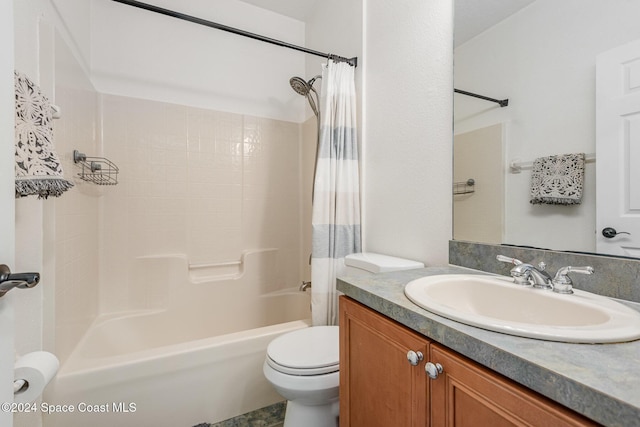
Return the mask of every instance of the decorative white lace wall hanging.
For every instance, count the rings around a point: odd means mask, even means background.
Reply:
[[[63,177],[63,172],[58,156],[54,151],[53,142],[52,114],[51,105],[38,86],[25,75],[15,71],[15,108],[16,112],[15,129],[15,171],[16,175],[15,186],[15,198],[34,195],[45,199],[50,196],[58,197],[74,185]]]
[[[584,169],[585,157],[584,153],[575,153],[571,154],[557,155],[539,158],[534,161],[531,179],[531,196],[530,203],[535,204],[549,204],[568,205],[581,204],[584,181]]]

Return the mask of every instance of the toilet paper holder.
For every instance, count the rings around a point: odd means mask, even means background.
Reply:
[[[59,360],[54,354],[46,351],[35,351],[26,354],[18,358],[14,364],[14,372],[13,391],[15,403],[32,403],[42,396],[42,394],[49,383],[57,374],[59,367]]]
[[[12,274],[10,268],[4,264],[0,264],[0,297],[4,296],[8,292],[14,288],[18,288],[22,289],[27,288],[31,288],[37,285],[40,280],[40,273],[22,273]]]
[[[23,379],[18,379],[13,381],[13,393],[16,394],[25,391],[29,386],[29,382]]]

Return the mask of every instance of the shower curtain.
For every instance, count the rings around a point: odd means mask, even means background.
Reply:
[[[312,287],[312,321],[314,326],[323,325],[336,325],[338,321],[336,281],[336,277],[344,272],[344,259],[346,255],[361,251],[359,178],[355,96],[354,68],[347,63],[330,60],[323,67],[320,107],[321,111],[320,134],[314,186],[314,194],[312,214],[312,261],[311,265]]]

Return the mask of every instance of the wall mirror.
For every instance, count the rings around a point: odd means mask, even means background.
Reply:
[[[603,239],[597,217],[596,168],[601,167],[596,156],[596,60],[605,53],[640,39],[640,2],[623,0],[455,0],[455,31],[454,84],[456,89],[475,93],[499,100],[509,99],[508,106],[502,107],[496,103],[456,93],[454,97],[454,239],[486,243],[519,245],[558,250],[606,253],[640,258],[640,228],[632,236],[620,234],[613,239],[632,248],[625,252],[603,250],[598,242]],[[581,204],[571,205],[530,204],[532,164],[536,158],[572,153],[586,153]],[[635,133],[635,116],[628,126],[633,137],[619,161],[630,163],[634,157],[640,159],[640,130]],[[635,88],[636,68],[640,74],[640,60],[625,67],[630,92],[640,91],[640,83]],[[636,193],[630,216],[640,225],[640,186],[628,190]],[[640,169],[640,164],[626,164],[632,168]],[[615,183],[610,185],[611,192],[617,191]]]

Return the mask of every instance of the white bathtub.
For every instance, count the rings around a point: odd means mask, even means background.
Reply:
[[[44,427],[130,427],[188,427],[203,423],[218,422],[283,400],[263,377],[262,365],[268,343],[280,334],[309,326],[309,295],[295,289],[260,293],[265,288],[254,283],[259,270],[249,275],[248,270],[253,270],[252,254],[247,254],[242,274],[222,280],[207,281],[200,278],[196,284],[188,280],[170,292],[166,308],[108,315],[99,318],[84,336],[45,393],[41,410],[53,412],[44,418]],[[270,254],[258,253],[254,256],[263,260]]]

